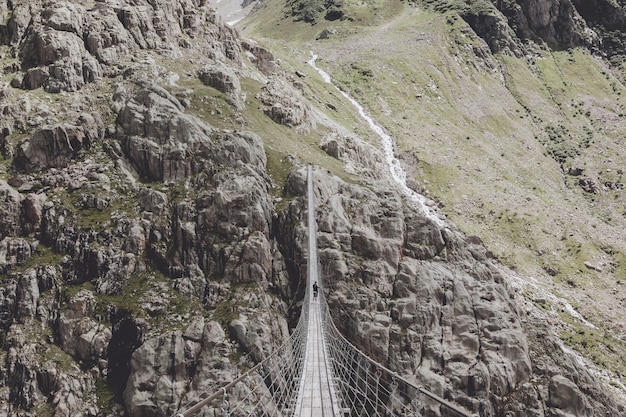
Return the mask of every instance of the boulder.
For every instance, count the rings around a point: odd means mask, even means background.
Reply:
[[[580,417],[593,415],[593,411],[586,406],[585,400],[583,394],[573,381],[562,375],[555,375],[550,379],[548,405],[560,411],[558,415],[565,417]]]
[[[128,157],[138,171],[149,180],[173,181],[187,177],[200,168],[192,164],[193,160],[192,155],[198,152],[204,155],[209,154],[212,148],[211,138],[212,128],[195,117],[184,114],[184,108],[176,98],[160,87],[153,87],[139,90],[135,95],[121,110],[117,119],[118,130],[117,134]]]
[[[18,148],[14,163],[18,169],[27,171],[45,169],[53,167],[64,167],[71,160],[77,157],[81,150],[89,148],[95,143],[103,138],[104,132],[102,120],[97,113],[91,114],[83,113],[75,124],[64,123],[53,126],[48,126],[36,131],[33,136],[22,143]]]
[[[36,194],[34,193],[29,193],[24,197],[22,204],[22,214],[21,219],[23,235],[29,235],[32,233],[38,233],[41,225],[43,211],[45,202],[47,201],[47,197],[45,193]]]
[[[93,318],[96,302],[96,298],[92,292],[83,289],[70,299],[66,309],[62,310],[59,316],[57,327],[61,347],[64,351],[82,361],[88,363],[97,363],[99,359],[104,359],[106,355],[106,350],[112,335],[111,330],[104,325],[97,323]]]
[[[138,198],[143,210],[149,212],[153,213],[158,216],[164,214],[168,206],[168,198],[166,194],[162,192],[149,188],[142,188],[139,192]]]
[[[50,76],[49,68],[45,67],[35,67],[27,70],[19,85],[18,86],[16,80],[16,87],[18,87],[29,90],[34,90],[39,88],[43,86],[48,80]]]
[[[279,65],[273,54],[268,50],[262,47],[250,40],[244,39],[242,42],[242,46],[249,58],[262,73],[269,76],[279,71]]]
[[[258,97],[265,106],[263,110],[265,114],[271,118],[274,122],[291,127],[297,128],[302,131],[307,131],[315,125],[314,119],[311,116],[311,111],[310,107],[302,98],[300,93],[286,82],[284,79],[275,77],[269,80]]]
[[[206,85],[212,87],[229,96],[237,103],[241,103],[241,88],[239,78],[232,68],[223,64],[223,63],[218,62],[211,65],[206,65],[198,71],[198,78]]]
[[[579,185],[585,192],[593,194],[597,194],[599,192],[599,188],[597,184],[593,179],[586,177],[581,177],[583,178],[579,178],[578,183]]]

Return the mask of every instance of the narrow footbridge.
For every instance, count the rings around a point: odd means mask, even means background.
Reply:
[[[321,277],[318,270],[317,245],[312,170],[309,166],[308,173],[308,225],[309,235],[308,282],[299,322],[288,340],[271,355],[239,377],[212,393],[206,393],[182,408],[174,417],[207,416],[252,416],[289,417],[410,416],[416,417],[443,416],[477,417],[458,406],[442,398],[419,385],[411,382],[368,357],[341,335],[333,322],[322,290],[315,298],[311,287],[316,280],[322,288]]]

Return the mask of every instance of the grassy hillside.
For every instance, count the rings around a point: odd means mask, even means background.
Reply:
[[[561,322],[563,339],[594,361],[613,370],[626,384],[626,368],[620,358],[626,356],[626,247],[623,231],[626,227],[626,192],[623,188],[626,157],[622,139],[626,133],[625,87],[607,63],[583,49],[556,51],[537,45],[527,57],[493,56],[486,45],[455,12],[441,14],[390,1],[344,2],[345,19],[329,21],[319,17],[314,24],[292,18],[281,1],[267,0],[258,11],[240,24],[240,30],[266,44],[287,64],[310,75],[306,80],[311,89],[310,100],[326,110],[328,115],[368,140],[377,140],[337,93],[324,89],[316,75],[306,65],[311,50],[319,56],[318,64],[331,74],[336,84],[362,103],[395,139],[408,172],[427,194],[440,203],[449,219],[467,234],[479,236],[503,264],[516,271],[527,282],[534,282],[569,301],[585,318],[598,326],[592,333],[570,319]],[[559,310],[531,287],[525,287],[529,299],[541,308]],[[328,110],[327,102],[338,110]],[[596,346],[592,354],[586,346]]]

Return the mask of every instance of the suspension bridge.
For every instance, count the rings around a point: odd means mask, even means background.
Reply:
[[[313,168],[309,165],[307,185],[308,264],[307,287],[298,324],[287,341],[271,355],[231,382],[212,393],[206,393],[182,408],[174,417],[190,417],[196,415],[216,417],[262,416],[275,417],[346,417],[350,416],[369,417],[434,417],[438,416],[478,417],[423,387],[409,381],[382,365],[372,360],[346,339],[335,327],[322,290],[316,296],[311,289],[314,281],[322,288],[322,283],[318,268],[317,243],[313,186]]]

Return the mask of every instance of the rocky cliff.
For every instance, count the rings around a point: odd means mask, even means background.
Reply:
[[[498,263],[477,237],[467,237],[453,225],[441,226],[425,217],[386,176],[381,152],[357,132],[333,119],[315,99],[322,88],[303,66],[297,69],[225,24],[204,0],[166,0],[45,2],[0,0],[0,98],[0,202],[0,414],[11,416],[169,416],[184,403],[233,379],[238,366],[261,360],[285,339],[298,316],[305,276],[304,162],[327,166],[316,170],[320,254],[332,309],[344,333],[380,361],[483,416],[588,416],[624,414],[624,407],[565,348],[540,313],[511,286],[511,272]]]

